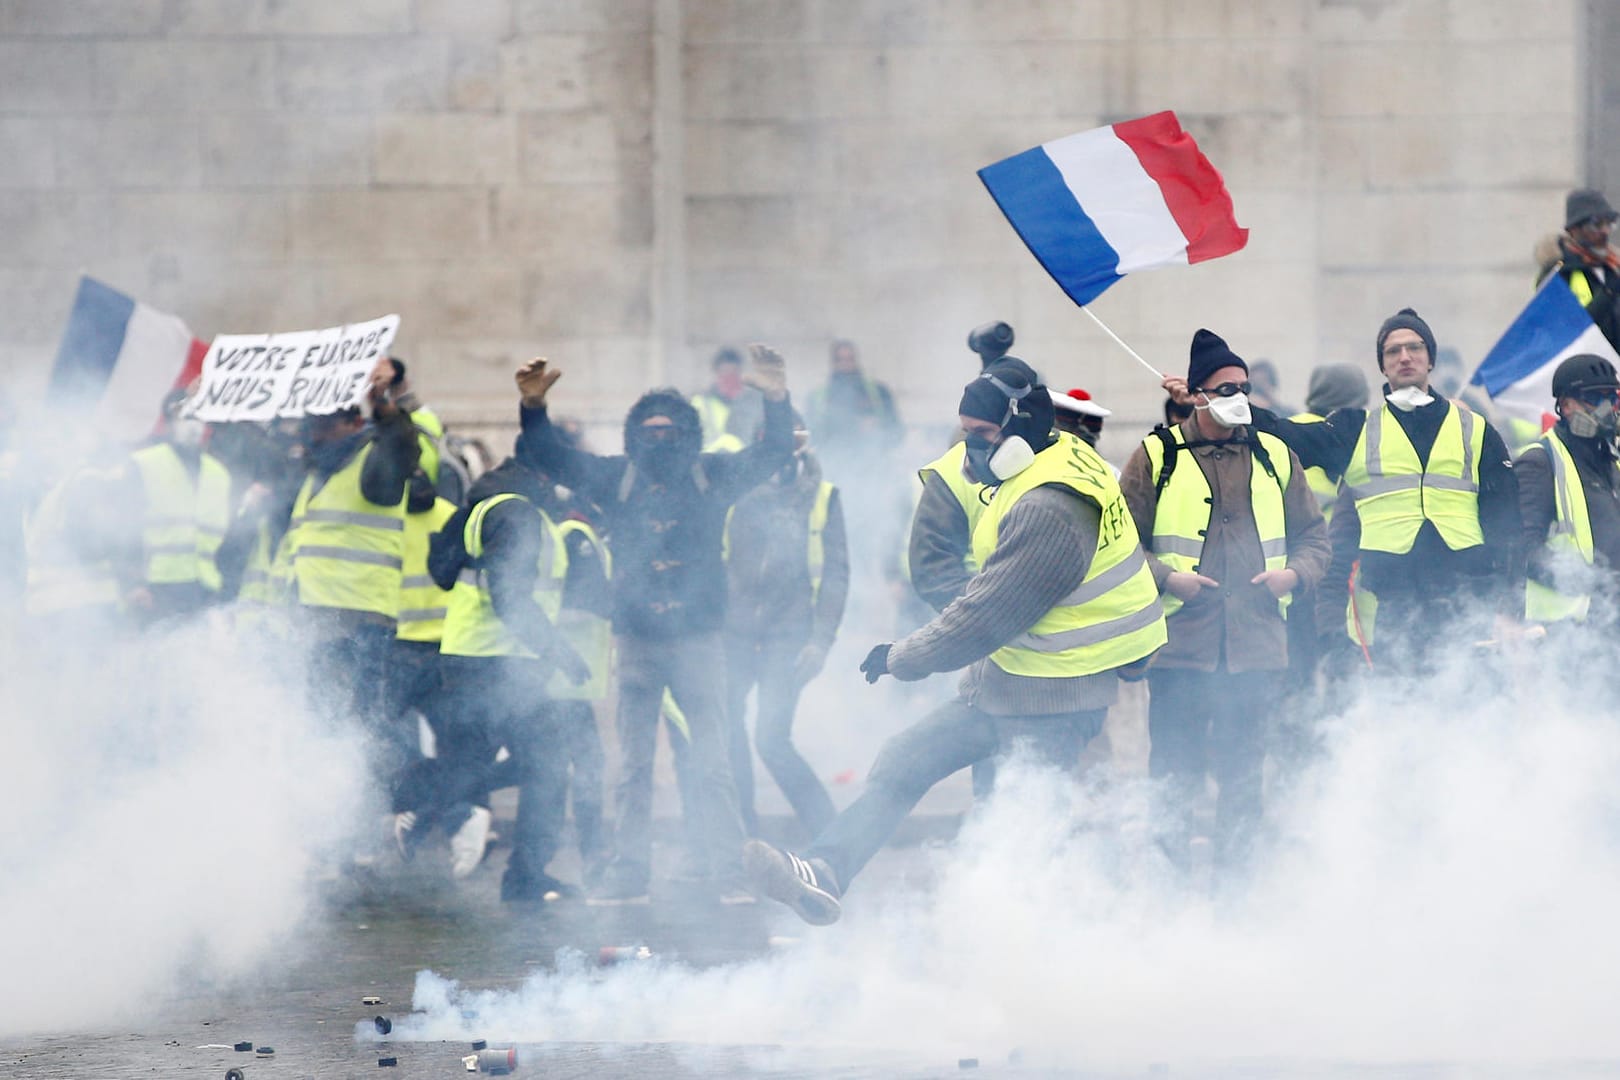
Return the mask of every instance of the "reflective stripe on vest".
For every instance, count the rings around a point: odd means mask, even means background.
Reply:
[[[1173,467],[1156,504],[1152,535],[1147,547],[1174,571],[1198,572],[1213,508],[1211,487],[1196,459],[1189,462],[1192,467]],[[1292,464],[1288,447],[1273,435],[1261,431],[1257,435],[1270,459],[1277,476],[1271,477],[1250,452],[1250,502],[1265,566],[1268,571],[1287,567],[1286,519],[1283,493],[1290,479]],[[1153,434],[1142,443],[1150,462],[1150,477],[1156,484],[1164,467],[1164,440]],[[1174,614],[1184,603],[1166,591],[1162,598],[1166,615]],[[1169,429],[1178,448],[1177,453],[1186,453],[1183,429],[1178,425]],[[1278,600],[1279,612],[1286,611],[1289,597]]]
[[[575,685],[559,672],[553,672],[547,688],[548,695],[558,700],[600,701],[607,697],[610,689],[613,660],[613,639],[610,619],[584,610],[562,608],[557,618],[557,626],[569,643],[586,662],[592,674],[583,684]],[[570,536],[577,533],[594,549],[606,575],[611,576],[611,554],[595,530],[586,522],[576,519],[567,519],[557,525],[558,534],[565,550]]]
[[[946,485],[967,517],[967,534],[970,540],[968,552],[964,556],[964,566],[971,573],[976,573],[980,566],[974,555],[971,540],[987,505],[984,499],[985,486],[969,479],[963,471],[966,443],[959,441],[939,457],[918,470],[918,478],[925,484],[930,473],[938,476]]]
[[[54,486],[24,519],[24,544],[27,563],[23,607],[25,615],[39,616],[98,608],[110,613],[117,610],[120,600],[119,584],[107,559],[83,561],[74,552],[69,541],[67,519],[68,501],[74,477]]]
[[[230,477],[220,461],[205,453],[200,455],[197,475],[194,480],[172,444],[158,443],[130,455],[140,474],[144,498],[143,541],[145,582],[154,585],[199,584],[216,593],[222,584],[215,557],[230,522]]]
[[[1478,512],[1479,463],[1483,450],[1485,424],[1463,405],[1453,402],[1443,420],[1425,468],[1388,404],[1368,415],[1345,473],[1344,484],[1350,489],[1361,523],[1360,549],[1395,554],[1409,553],[1424,521],[1431,521],[1450,550],[1464,550],[1484,543]]]
[[[1551,554],[1555,577],[1578,579],[1589,575],[1578,573],[1578,569],[1588,571],[1594,565],[1594,544],[1586,497],[1576,465],[1567,448],[1554,432],[1549,432],[1535,444],[1548,454],[1554,485],[1556,516],[1549,529],[1546,547]],[[1532,580],[1527,580],[1525,618],[1539,622],[1552,622],[1566,619],[1585,620],[1590,606],[1590,591],[1564,593]]]
[[[456,513],[457,506],[442,498],[436,498],[433,505],[424,511],[407,514],[404,523],[404,555],[396,632],[397,639],[418,642],[436,642],[441,641],[450,592],[439,589],[428,572],[427,565],[431,537]]]
[[[314,476],[306,478],[295,503],[285,543],[298,604],[374,613],[393,618],[397,615],[404,550],[404,524],[408,492],[402,494],[397,507],[380,507],[366,500],[359,485],[362,469],[375,445],[368,443],[344,466],[317,489]]]
[[[974,556],[981,567],[997,547],[1000,523],[1022,496],[1042,485],[1061,483],[1100,508],[1098,544],[1081,585],[1011,642],[990,655],[991,662],[1011,674],[1029,677],[1066,678],[1110,670],[1146,657],[1167,642],[1166,628],[1159,596],[1119,486],[1106,462],[1080,439],[1064,433],[1056,444],[1037,454],[1032,465],[1001,485],[976,526],[973,538]]]
[[[463,568],[450,595],[440,648],[441,653],[462,656],[516,656],[532,658],[536,655],[508,632],[495,610],[488,586],[487,571],[474,567]],[[546,514],[520,495],[506,491],[481,500],[469,513],[463,532],[463,546],[472,560],[479,560],[484,552],[482,529],[485,518],[494,507],[514,499],[522,502],[541,519],[542,538],[533,597],[547,617],[555,623],[559,614],[567,568],[567,553],[557,528]]]

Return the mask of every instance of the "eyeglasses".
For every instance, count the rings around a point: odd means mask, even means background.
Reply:
[[[1615,404],[1620,402],[1620,390],[1612,388],[1582,390],[1579,394],[1579,399],[1589,406],[1596,406],[1606,403]]]
[[[1419,340],[1417,342],[1391,344],[1384,347],[1383,354],[1384,358],[1397,358],[1403,351],[1408,352],[1415,356],[1422,356],[1427,354],[1427,345]]]
[[[1226,382],[1214,387],[1203,387],[1198,391],[1209,396],[1231,397],[1240,394],[1248,395],[1251,391],[1252,383],[1248,381],[1240,382]]]

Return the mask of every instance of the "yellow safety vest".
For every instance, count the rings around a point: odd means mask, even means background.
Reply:
[[[1213,507],[1210,485],[1197,461],[1192,459],[1173,469],[1158,498],[1148,549],[1175,571],[1198,572]],[[1250,500],[1265,566],[1268,571],[1287,567],[1286,519],[1283,494],[1290,479],[1292,464],[1289,449],[1281,440],[1267,433],[1257,432],[1260,443],[1270,457],[1276,477],[1269,475],[1250,452]],[[1143,444],[1150,463],[1150,475],[1156,484],[1165,466],[1165,444],[1159,436],[1149,436]],[[1173,615],[1184,602],[1167,592],[1162,597],[1166,615]],[[1179,425],[1169,429],[1178,448],[1185,446],[1185,436]],[[1290,597],[1279,599],[1279,613],[1285,613]]]
[[[427,564],[431,538],[457,511],[457,506],[444,498],[436,498],[434,504],[422,512],[408,513],[405,519],[404,556],[396,633],[397,639],[416,642],[439,642],[442,637],[450,593],[437,587],[429,573]]]
[[[25,615],[40,616],[99,607],[113,613],[120,605],[120,588],[109,561],[105,559],[85,561],[77,557],[70,544],[67,515],[69,494],[74,478],[88,474],[88,469],[56,484],[24,519],[24,543],[27,562],[23,606]]]
[[[548,695],[559,700],[601,701],[607,697],[610,689],[614,654],[611,620],[588,611],[564,607],[560,609],[556,621],[566,640],[585,661],[590,670],[590,676],[583,684],[575,685],[559,671],[553,673],[547,689]],[[611,578],[611,554],[595,530],[587,522],[569,518],[557,525],[558,537],[566,553],[568,536],[575,533],[582,535],[595,551],[607,576]]]
[[[1590,304],[1594,295],[1594,291],[1585,271],[1574,270],[1566,280],[1572,292],[1583,308]]]
[[[929,474],[937,475],[944,482],[963,510],[967,518],[969,538],[973,537],[980,519],[986,507],[984,496],[985,486],[968,479],[963,470],[966,446],[965,442],[959,441],[939,457],[918,470],[918,477],[925,485]],[[963,560],[965,568],[975,574],[979,567],[970,542],[969,549]]]
[[[487,572],[480,568],[467,567],[462,570],[450,597],[440,648],[441,654],[476,657],[511,656],[534,658],[535,654],[508,632],[495,610],[488,584]],[[506,491],[483,499],[469,513],[463,532],[463,546],[473,560],[481,559],[484,550],[482,528],[489,510],[508,500],[521,500],[539,516],[542,526],[542,541],[533,596],[547,617],[555,623],[559,614],[567,568],[567,554],[557,527],[543,511],[517,494]]]
[[[1401,555],[1410,551],[1424,521],[1431,521],[1450,550],[1464,550],[1484,543],[1478,512],[1479,469],[1483,448],[1485,423],[1459,403],[1453,402],[1439,429],[1425,470],[1412,444],[1387,404],[1368,415],[1343,478],[1354,499],[1361,529],[1360,548]]]
[[[418,430],[418,441],[420,449],[419,464],[432,483],[437,484],[439,475],[440,459],[440,442],[444,434],[444,423],[432,410],[425,407],[420,407],[410,412],[410,418],[413,424]]]
[[[1304,473],[1307,483],[1316,499],[1325,521],[1330,523],[1339,488],[1338,483],[1330,478],[1325,469],[1319,466],[1305,468]],[[1290,417],[1293,422],[1303,424],[1324,422],[1324,417],[1313,413],[1303,412]]]
[[[740,438],[727,432],[722,431],[704,446],[704,452],[717,453],[735,453],[744,449],[744,444]]]
[[[1566,446],[1552,431],[1535,443],[1548,453],[1554,485],[1556,517],[1550,526],[1546,546],[1560,560],[1580,560],[1588,569],[1594,565],[1594,543],[1586,498],[1576,465]],[[1526,580],[1526,619],[1542,623],[1570,619],[1583,622],[1589,612],[1590,592],[1566,594],[1532,580]]]
[[[222,583],[215,559],[230,520],[230,476],[222,464],[210,454],[200,454],[197,478],[193,479],[173,446],[159,442],[130,455],[141,477],[145,504],[143,525],[144,581],[152,585],[198,584],[217,593]]]
[[[702,393],[692,395],[692,408],[697,410],[699,424],[703,425],[703,439],[706,449],[717,451],[730,451],[729,445],[716,448],[715,443],[725,434],[731,422],[731,403],[719,395],[706,390]]]
[[[1155,584],[1119,486],[1106,462],[1079,438],[1063,433],[1056,444],[1037,454],[1032,465],[1001,485],[975,527],[972,552],[981,567],[998,545],[1000,523],[1024,494],[1045,484],[1063,484],[1101,508],[1098,542],[1083,582],[1016,639],[991,654],[990,660],[1007,673],[1021,676],[1053,678],[1074,677],[1114,669],[1150,655],[1167,641],[1165,620]]]
[[[823,480],[818,485],[808,519],[807,564],[812,590],[812,604],[818,597],[824,575],[825,557],[824,535],[829,515],[830,501],[835,488],[830,482]],[[722,558],[729,561],[730,555],[730,532],[735,509],[734,505],[728,510],[722,538]]]
[[[394,507],[381,507],[366,500],[359,486],[364,462],[375,447],[368,443],[350,462],[317,488],[314,476],[307,477],[294,504],[285,545],[290,559],[296,598],[299,605],[376,613],[392,619],[397,615],[404,551],[404,532],[408,491]]]

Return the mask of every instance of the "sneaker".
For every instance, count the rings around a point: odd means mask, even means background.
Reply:
[[[417,823],[417,815],[412,811],[406,811],[395,814],[393,825],[393,835],[396,846],[402,859],[409,862],[414,854],[413,833]]]
[[[463,879],[473,873],[481,863],[487,850],[491,830],[492,814],[489,808],[475,805],[450,839],[451,869],[453,879]]]
[[[820,926],[833,924],[840,918],[839,888],[828,866],[821,860],[808,860],[760,840],[749,840],[743,847],[744,866],[756,893],[776,900],[788,906],[808,924]]]
[[[579,888],[543,873],[532,877],[528,875],[514,875],[509,871],[503,876],[500,899],[504,902],[541,902],[550,903],[565,900],[577,899],[582,893]]]
[[[645,874],[635,872],[619,863],[613,863],[603,872],[599,883],[588,896],[587,903],[594,906],[613,906],[647,904],[649,900],[648,888]]]

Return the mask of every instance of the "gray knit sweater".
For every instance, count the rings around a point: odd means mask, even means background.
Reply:
[[[888,667],[897,680],[914,681],[939,672],[968,668],[958,691],[966,703],[993,715],[1023,716],[1060,714],[1106,708],[1117,696],[1117,678],[1114,670],[1072,678],[1034,678],[1008,674],[987,659],[990,654],[1028,629],[1083,581],[1097,544],[1100,514],[1097,505],[1062,485],[1046,485],[1024,494],[1001,522],[999,543],[965,591],[931,622],[893,645]]]

